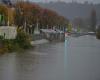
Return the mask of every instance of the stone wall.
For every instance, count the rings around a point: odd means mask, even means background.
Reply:
[[[41,29],[40,32],[41,35],[46,39],[50,41],[64,41],[65,39],[65,37],[64,32],[60,31],[56,31],[51,29]]]

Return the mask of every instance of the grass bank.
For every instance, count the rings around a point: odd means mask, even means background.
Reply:
[[[19,51],[17,52],[22,51],[28,49],[32,47],[30,42],[30,38],[28,34],[27,36],[26,32],[25,34],[24,31],[20,30],[19,29],[16,37],[16,39],[11,40],[5,39],[2,37],[0,37],[0,54],[8,53],[12,52],[16,52]]]

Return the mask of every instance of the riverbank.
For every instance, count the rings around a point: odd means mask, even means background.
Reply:
[[[11,40],[1,40],[0,43],[0,54],[8,53],[15,52],[21,52],[32,48],[38,45],[49,43],[53,43],[54,42],[55,43],[59,41],[50,41],[46,39],[42,39],[31,41],[27,39],[29,38],[26,39],[21,37],[23,36],[21,34],[18,38],[17,36],[17,39]]]
[[[18,30],[17,33],[17,35],[15,39],[6,39],[3,37],[0,38],[0,54],[9,53],[14,52],[21,51],[25,49],[28,49],[32,47],[30,43],[30,36],[26,34],[23,30]]]

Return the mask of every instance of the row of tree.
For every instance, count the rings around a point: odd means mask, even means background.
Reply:
[[[16,3],[14,7],[9,6],[5,5],[0,5],[0,14],[3,15],[4,15],[4,20],[6,25],[15,25],[19,27],[21,26],[25,27],[26,24],[26,28],[28,25],[31,25],[35,27],[37,24],[38,23],[39,28],[53,28],[54,26],[63,28],[63,27],[67,26],[69,21],[62,16],[59,15],[54,11],[42,8],[39,6],[33,3],[27,2],[18,2],[20,3]]]

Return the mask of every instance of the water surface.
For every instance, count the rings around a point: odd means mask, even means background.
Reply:
[[[88,36],[83,36],[75,38],[76,37],[71,37],[64,43],[51,43],[39,45],[36,46],[35,49],[30,50],[23,53],[16,53],[6,54],[2,56],[0,56],[0,80],[100,80],[100,44],[100,40],[97,40],[94,36],[90,36],[86,35]],[[65,45],[66,44],[68,45]]]

